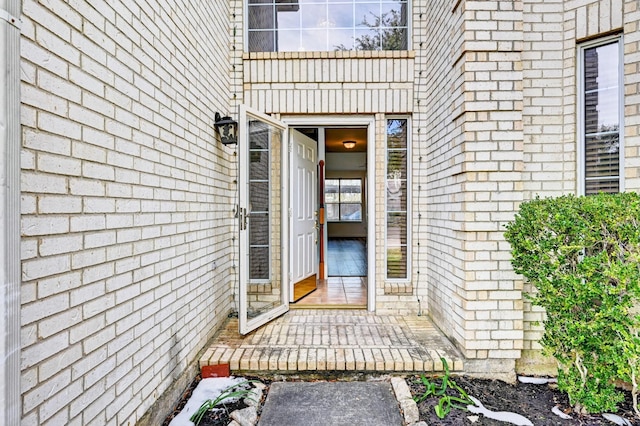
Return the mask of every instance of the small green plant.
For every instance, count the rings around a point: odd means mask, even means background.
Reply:
[[[206,412],[226,402],[230,402],[235,401],[241,398],[250,398],[251,394],[251,388],[247,386],[252,382],[248,381],[244,381],[230,386],[224,389],[220,394],[220,395],[213,400],[207,399],[200,407],[189,419],[197,426],[202,420]]]
[[[425,375],[421,375],[420,382],[426,388],[422,395],[413,398],[418,404],[430,397],[434,397],[439,398],[438,403],[434,408],[436,415],[441,419],[445,418],[453,408],[460,409],[467,411],[466,406],[475,404],[471,400],[466,392],[451,379],[448,365],[445,359],[441,358],[445,371],[440,384],[435,381],[429,380]],[[455,392],[455,395],[447,394],[447,390]]]
[[[639,417],[637,400],[640,363],[640,197],[636,193],[603,194],[581,197],[567,196],[533,200],[523,203],[513,222],[508,224],[505,236],[512,249],[512,264],[516,272],[522,274],[535,288],[527,296],[534,304],[545,308],[544,333],[540,342],[546,354],[554,356],[558,363],[558,387],[567,393],[576,412],[589,412],[616,411],[619,403],[624,397],[614,384],[618,380],[631,383],[634,410]]]

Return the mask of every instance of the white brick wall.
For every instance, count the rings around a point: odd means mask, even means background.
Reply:
[[[234,306],[232,298],[231,242],[234,156],[215,141],[212,125],[214,112],[230,113],[229,12],[226,2],[63,2],[38,2],[27,0],[23,4],[22,77],[23,160],[22,165],[22,377],[23,425],[133,424],[186,368]]]

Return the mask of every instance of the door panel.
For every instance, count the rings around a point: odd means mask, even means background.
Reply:
[[[292,147],[291,168],[295,177],[291,183],[291,203],[293,207],[292,216],[293,220],[292,227],[292,245],[291,249],[292,265],[291,287],[290,292],[292,302],[295,293],[293,287],[297,283],[317,275],[318,268],[317,255],[318,228],[317,203],[317,143],[312,139],[296,130],[291,130],[290,134]]]
[[[239,197],[238,213],[239,233],[239,332],[245,334],[288,311],[289,292],[288,275],[288,257],[285,243],[288,239],[288,197],[283,195],[288,179],[287,168],[282,166],[287,161],[287,125],[241,105],[239,119],[239,133],[240,137],[238,149],[239,159],[238,181]]]

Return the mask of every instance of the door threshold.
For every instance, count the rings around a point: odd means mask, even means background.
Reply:
[[[325,309],[327,310],[332,309],[339,309],[343,310],[347,309],[360,310],[367,310],[367,304],[303,304],[299,305],[295,304],[290,304],[288,308],[292,310],[307,309],[316,309],[320,310]]]

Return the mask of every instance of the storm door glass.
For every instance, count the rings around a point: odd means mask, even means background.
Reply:
[[[271,118],[245,108],[241,109],[239,152],[240,150],[239,175],[240,202],[238,218],[240,225],[240,303],[239,318],[241,333],[245,333],[283,313],[288,309],[286,283],[284,279],[286,266],[283,262],[283,240],[288,221],[283,213],[282,180],[283,146],[286,129]]]

